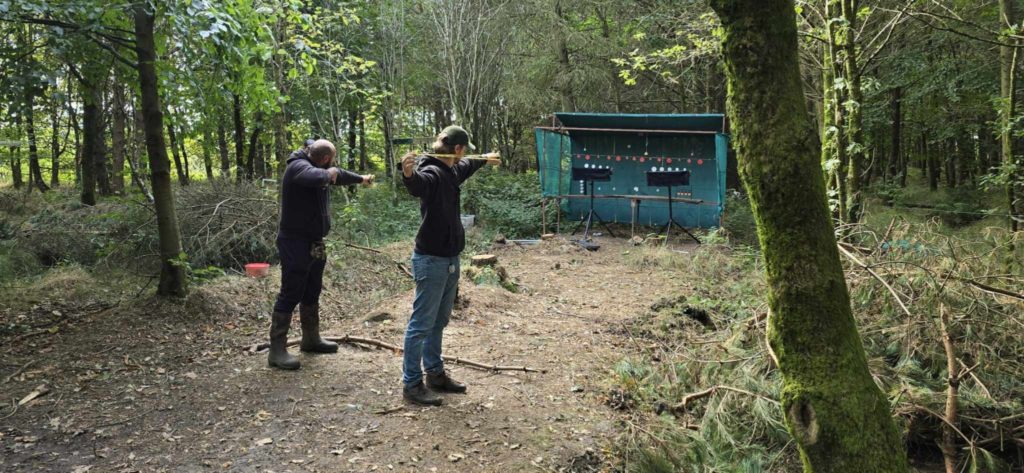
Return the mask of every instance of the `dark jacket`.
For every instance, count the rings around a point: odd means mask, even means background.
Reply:
[[[403,177],[403,181],[410,194],[421,199],[421,224],[415,240],[415,251],[421,254],[444,257],[455,257],[465,248],[465,232],[460,219],[460,185],[487,162],[481,160],[475,161],[463,160],[451,168],[441,160],[427,156],[417,157],[418,166],[411,177]]]
[[[297,150],[289,156],[281,185],[281,208],[278,238],[307,240],[314,241],[322,240],[330,231],[330,179],[328,170],[314,166],[305,151]],[[362,176],[341,169],[334,185],[350,185],[362,182]]]

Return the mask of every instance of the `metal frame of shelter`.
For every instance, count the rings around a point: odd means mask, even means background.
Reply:
[[[673,216],[687,227],[705,228],[719,226],[724,212],[728,147],[728,122],[723,114],[641,114],[555,113],[552,117],[552,126],[535,127],[538,169],[542,190],[542,206],[544,210],[551,201],[574,218],[587,212],[589,202],[582,183],[570,181],[572,167],[610,168],[614,171],[612,181],[598,186],[595,191],[602,216],[619,223],[630,222],[634,235],[638,224],[654,226],[669,222],[669,198],[674,203]],[[673,187],[671,197],[665,188],[646,185],[645,173],[649,171],[690,171],[690,186]],[[547,232],[546,212],[542,212],[544,232]],[[559,211],[555,231],[560,231],[561,215]]]

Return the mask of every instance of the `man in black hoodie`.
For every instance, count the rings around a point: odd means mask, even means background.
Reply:
[[[281,289],[275,304],[270,331],[270,351],[268,357],[268,366],[289,370],[299,369],[301,362],[286,351],[287,338],[293,311],[299,304],[302,335],[300,347],[302,351],[318,353],[335,353],[338,348],[336,343],[325,341],[319,334],[319,297],[322,287],[322,278],[326,260],[325,248],[323,240],[330,230],[330,185],[372,184],[374,175],[360,175],[331,166],[336,150],[330,141],[318,140],[290,154],[281,184],[281,211],[277,246],[281,260],[282,276]]]
[[[403,363],[403,397],[413,403],[425,405],[441,405],[442,399],[429,390],[461,393],[466,391],[466,386],[452,379],[445,370],[441,356],[442,336],[452,310],[459,280],[460,264],[459,255],[465,246],[465,235],[460,216],[460,185],[486,163],[498,164],[498,160],[463,160],[466,150],[476,148],[470,142],[468,133],[459,126],[450,126],[442,131],[433,146],[434,154],[420,155],[411,152],[402,159],[403,181],[412,196],[420,197],[421,225],[416,236],[412,264],[416,287],[412,313],[405,333]]]

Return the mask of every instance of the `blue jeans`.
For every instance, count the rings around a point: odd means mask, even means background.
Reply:
[[[443,361],[441,357],[443,329],[447,326],[455,300],[460,274],[460,264],[459,257],[441,257],[421,254],[414,252],[412,258],[412,265],[416,288],[411,316],[405,334],[403,364],[403,382],[407,385],[412,385],[421,381],[424,372],[435,374],[444,371]]]

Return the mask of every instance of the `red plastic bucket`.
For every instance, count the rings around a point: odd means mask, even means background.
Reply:
[[[268,275],[270,265],[267,263],[250,263],[245,265],[246,274],[251,277],[258,278],[264,277]]]

